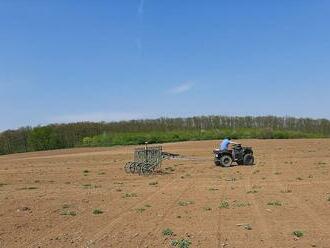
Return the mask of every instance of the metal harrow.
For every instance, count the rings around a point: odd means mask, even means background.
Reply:
[[[124,169],[126,173],[133,173],[141,175],[149,175],[155,171],[156,170],[160,168],[162,160],[162,147],[160,146],[149,147],[148,148],[147,143],[144,148],[136,148],[134,152],[134,161],[131,161],[125,164]]]

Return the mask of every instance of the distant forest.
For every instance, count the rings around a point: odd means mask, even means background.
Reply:
[[[199,117],[181,118],[166,118],[139,120],[112,122],[107,123],[103,122],[96,123],[90,122],[84,122],[68,124],[53,124],[45,126],[30,127],[26,127],[15,130],[8,130],[0,133],[0,154],[7,154],[34,151],[57,149],[87,146],[105,146],[138,144],[143,144],[146,140],[150,143],[157,143],[193,140],[221,139],[228,135],[235,139],[244,138],[250,138],[269,139],[280,138],[284,139],[291,138],[323,138],[330,137],[330,121],[326,119],[318,119],[266,116],[258,117],[198,116]]]

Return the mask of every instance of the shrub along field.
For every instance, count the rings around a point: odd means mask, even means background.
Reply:
[[[143,144],[146,140],[150,143],[163,143],[185,141],[209,140],[222,139],[226,137],[230,137],[234,139],[249,139],[253,138],[260,139],[282,139],[305,138],[317,138],[324,137],[323,135],[314,133],[305,133],[297,131],[274,130],[260,129],[237,129],[233,130],[227,129],[220,130],[205,130],[199,131],[195,130],[162,132],[158,131],[146,132],[117,133],[107,133],[91,137],[84,137],[81,146],[103,146],[126,145],[134,145]]]
[[[150,143],[161,143],[194,140],[204,140],[221,139],[227,136],[237,139],[247,139],[251,138],[266,139],[316,138],[321,138],[330,137],[330,121],[325,119],[316,119],[266,116],[262,117],[237,117],[215,116],[199,116],[201,117],[181,118],[163,118],[151,120],[138,120],[107,123],[102,122],[98,123],[87,122],[67,124],[54,124],[46,126],[41,126],[32,128],[28,127],[15,130],[10,130],[0,133],[0,154],[8,154],[22,152],[47,150],[87,146],[106,146],[143,144],[146,140]]]
[[[256,161],[255,166],[236,166],[229,168],[216,167],[213,163],[212,151],[219,141],[194,141],[163,144],[163,150],[184,155],[184,159],[163,160],[162,172],[149,176],[142,176],[124,173],[123,165],[133,159],[134,146],[126,146],[103,148],[80,148],[0,156],[0,247],[96,247],[260,247],[330,247],[330,139],[252,140],[248,139],[235,141],[254,148]]]

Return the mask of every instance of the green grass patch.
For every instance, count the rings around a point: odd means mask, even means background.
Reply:
[[[219,207],[219,208],[223,208],[228,209],[230,206],[229,202],[225,200],[224,200],[220,202]]]
[[[284,189],[286,190],[281,190],[281,193],[292,193],[292,190],[288,189]]]
[[[247,207],[251,205],[249,202],[236,202],[232,205],[234,205],[234,207]]]
[[[94,189],[98,188],[101,188],[101,186],[97,185],[88,184],[84,184],[82,185],[84,189],[89,189],[96,188]]]
[[[294,236],[299,238],[304,236],[304,232],[300,230],[296,230],[294,231],[293,231],[292,235],[294,235]]]
[[[103,211],[99,209],[94,209],[93,212],[94,216],[95,215],[103,214]]]
[[[190,205],[194,203],[193,201],[179,201],[178,204],[180,206],[186,206]]]
[[[175,233],[169,228],[167,228],[163,230],[162,233],[164,236],[171,236]]]
[[[61,215],[70,216],[75,216],[78,214],[74,211],[68,210],[66,210],[62,212]]]
[[[137,197],[137,193],[125,193],[123,196],[123,198],[128,198]]]
[[[137,211],[135,212],[141,213],[145,211],[147,209],[143,208],[139,208],[135,209]]]
[[[171,245],[175,247],[184,248],[189,248],[192,243],[190,240],[186,239],[181,239],[179,240],[172,240]]]
[[[280,201],[276,200],[275,201],[271,201],[267,203],[267,205],[272,206],[282,206],[282,203]]]

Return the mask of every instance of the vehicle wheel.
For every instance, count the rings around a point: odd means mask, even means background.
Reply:
[[[134,172],[135,173],[140,173],[138,172],[142,169],[140,168],[145,164],[143,163],[138,163],[135,165]]]
[[[129,167],[129,171],[133,174],[135,171],[136,162],[131,162],[133,163],[130,163]]]
[[[228,155],[224,155],[220,158],[220,162],[222,166],[226,167],[230,167],[230,166],[232,163],[232,157]]]
[[[220,166],[221,164],[221,162],[217,159],[215,159],[214,162],[216,166]]]
[[[149,164],[143,164],[140,169],[140,175],[150,175],[152,172],[152,166]]]
[[[243,159],[244,166],[245,165],[253,165],[254,163],[254,156],[250,154],[246,154]]]
[[[126,173],[130,173],[130,168],[131,162],[127,162],[124,167]]]

